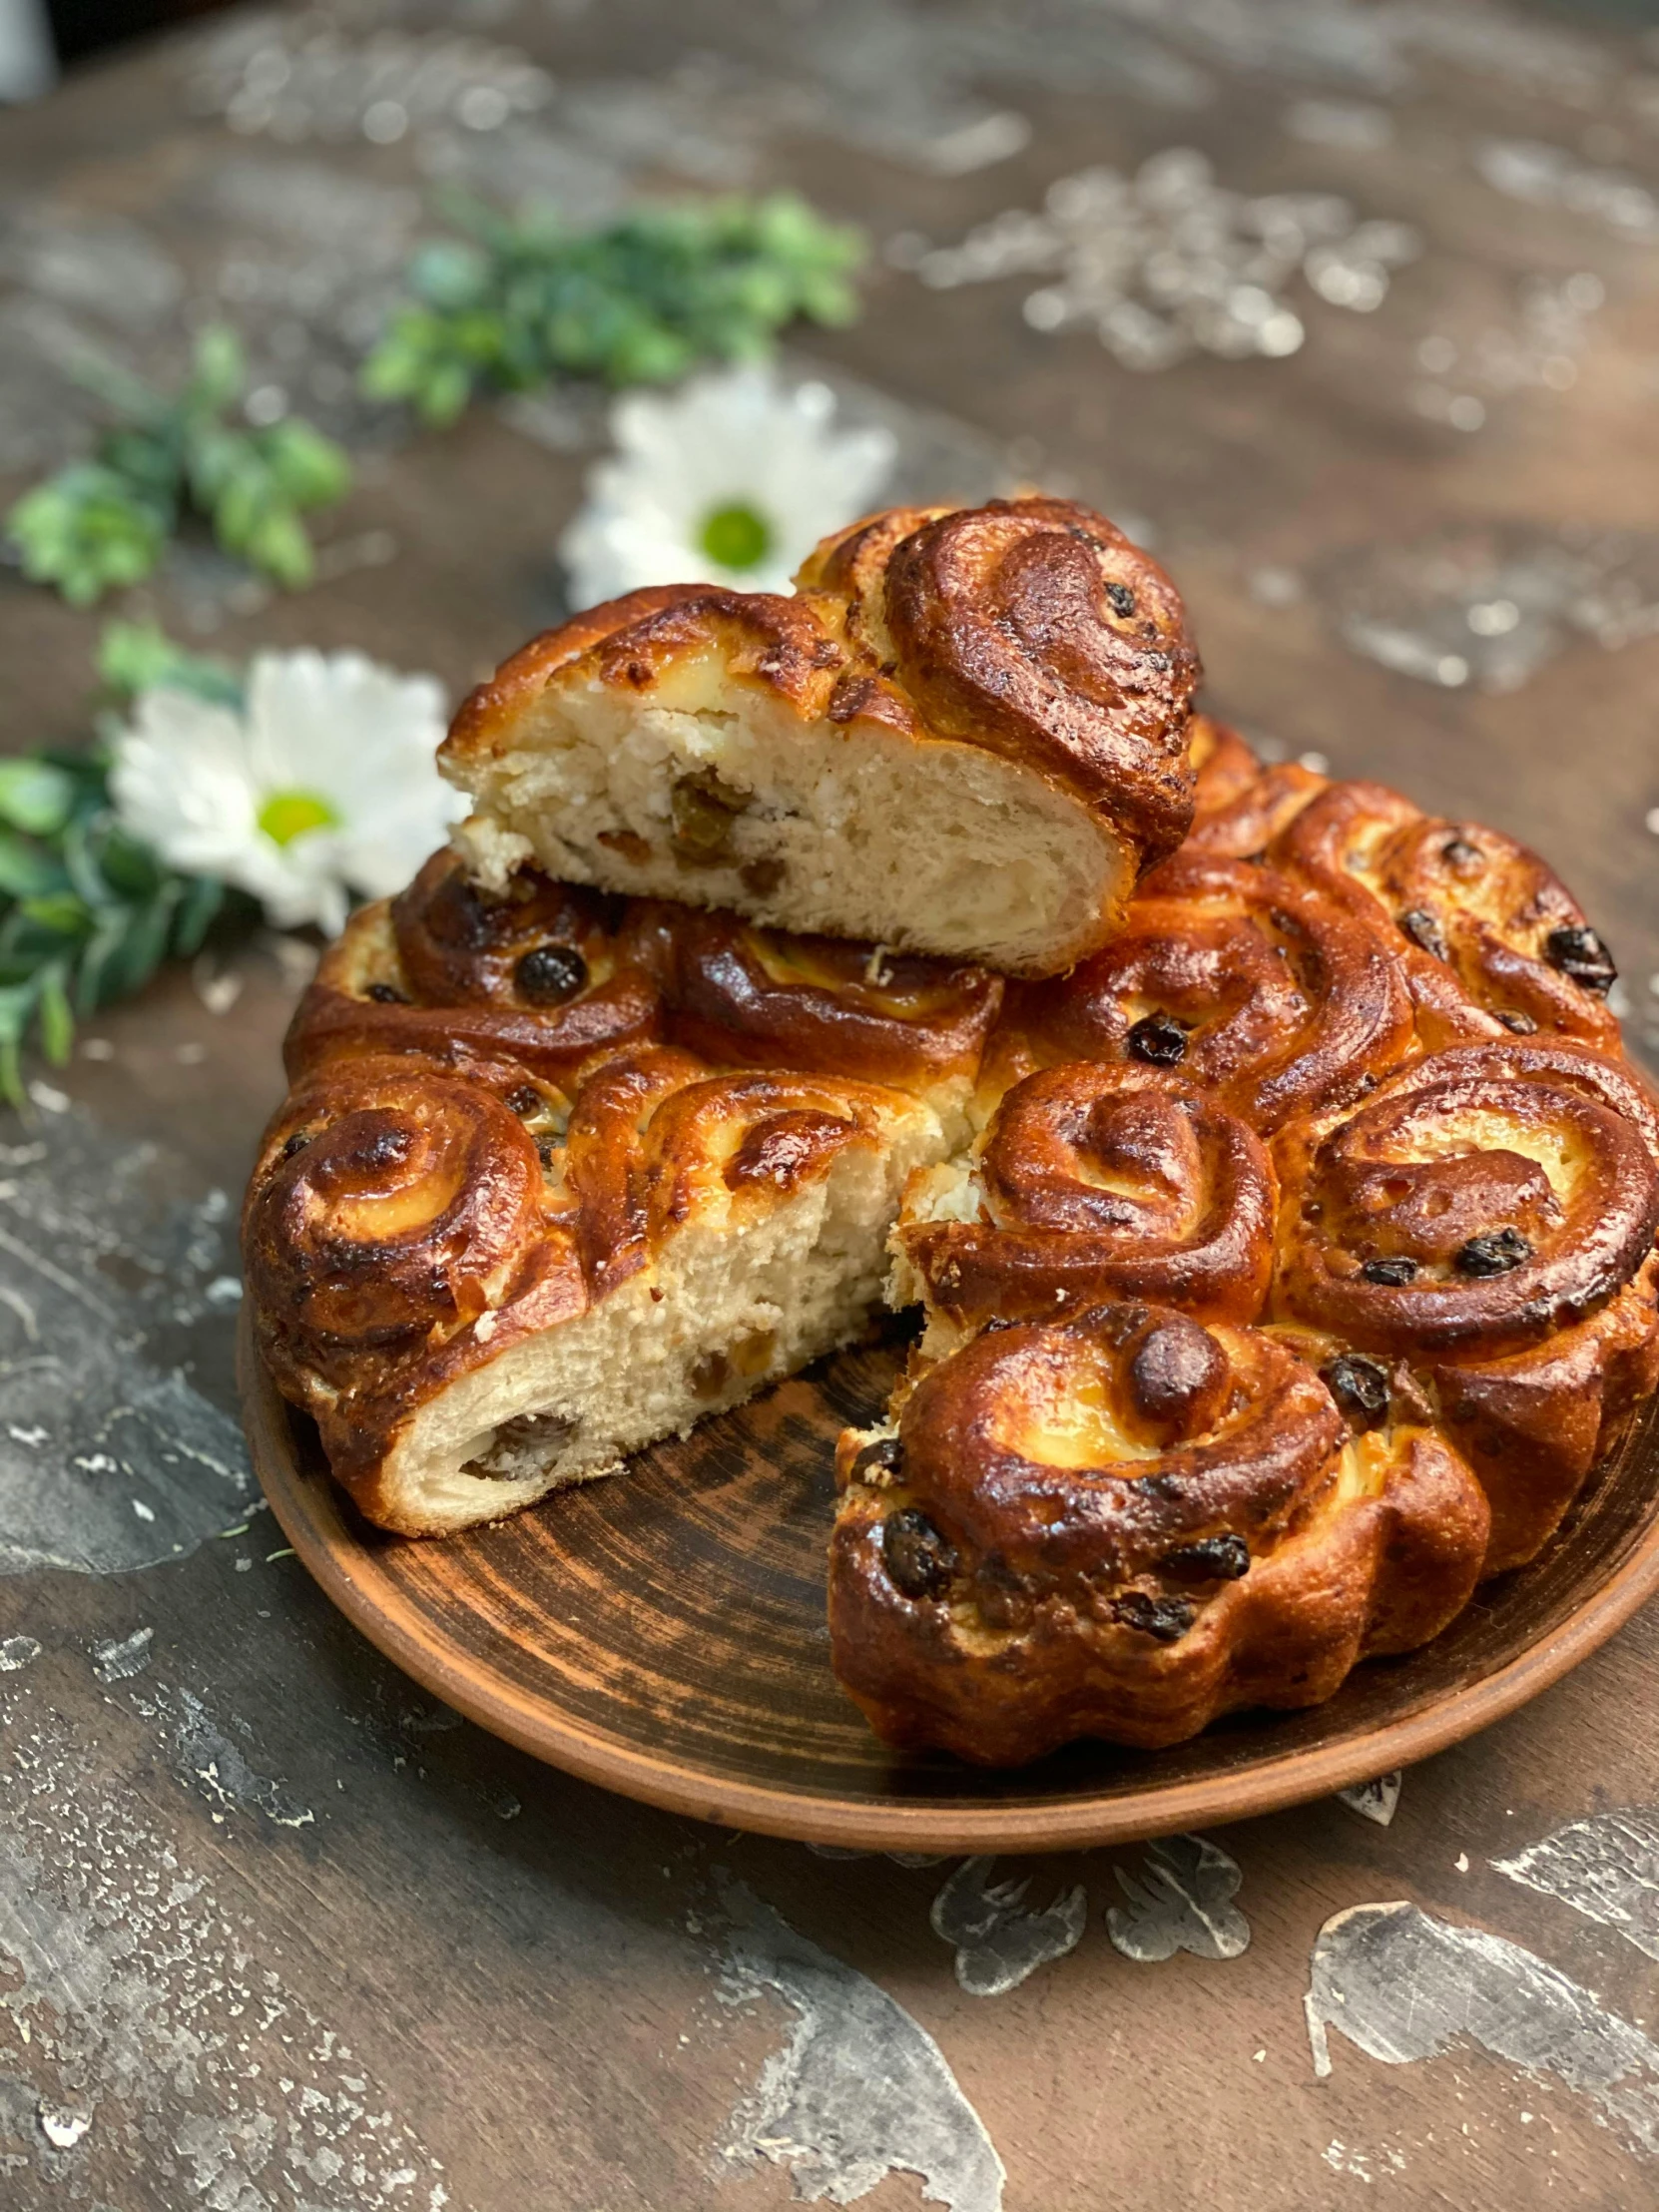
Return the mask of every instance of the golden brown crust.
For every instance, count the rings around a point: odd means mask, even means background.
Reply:
[[[843,656],[805,601],[772,594],[743,594],[704,584],[651,587],[603,604],[530,641],[464,701],[439,752],[439,761],[456,762],[500,751],[512,741],[520,715],[555,678],[579,667],[603,684],[644,694],[679,656],[716,647],[726,654],[732,676],[769,689],[805,716],[825,714]]]
[[[1073,1064],[1030,1076],[1010,1091],[997,1110],[977,1162],[980,1220],[910,1221],[897,1232],[898,1244],[924,1286],[929,1307],[962,1328],[996,1320],[1046,1318],[1109,1295],[1160,1302],[1209,1319],[1248,1321],[1261,1311],[1271,1273],[1277,1187],[1266,1147],[1239,1118],[1177,1076],[1149,1068]]]
[[[843,1452],[843,1500],[830,1550],[830,1623],[837,1674],[880,1734],[898,1746],[938,1746],[984,1764],[1020,1764],[1085,1733],[1144,1747],[1178,1741],[1239,1704],[1310,1704],[1330,1694],[1366,1649],[1390,1649],[1433,1633],[1467,1601],[1487,1535],[1480,1487],[1444,1440],[1407,1428],[1357,1446],[1326,1384],[1294,1351],[1261,1332],[1200,1324],[1166,1309],[1108,1304],[1061,1323],[989,1332],[921,1379],[905,1403],[896,1441],[880,1454]]]
[[[1288,1128],[1276,1147],[1284,1195],[1275,1299],[1279,1309],[1364,1347],[1414,1358],[1473,1349],[1496,1355],[1530,1346],[1600,1310],[1629,1283],[1652,1251],[1659,1224],[1659,1168],[1651,1144],[1651,1110],[1643,1085],[1617,1063],[1576,1044],[1511,1041],[1451,1049],[1419,1061],[1343,1115]]]
[[[899,677],[930,730],[990,747],[1066,787],[1131,830],[1148,862],[1175,848],[1192,822],[1193,778],[1185,756],[1191,701],[1200,673],[1179,597],[1163,570],[1103,518],[1068,501],[1027,499],[942,515],[900,539],[887,556],[883,606]]]
[[[1563,884],[1539,857],[1497,831],[1427,817],[1400,796],[1379,785],[1341,782],[1322,791],[1282,830],[1267,851],[1271,862],[1351,907],[1385,917],[1395,931],[1429,1049],[1486,1034],[1555,1034],[1617,1052],[1620,1034],[1604,998],[1616,972],[1604,946]]]
[[[1275,872],[1188,846],[1145,878],[1118,937],[1062,979],[1021,988],[1011,1001],[1005,1028],[1039,1058],[1145,1059],[1178,1067],[1265,1133],[1294,1116],[1357,1096],[1414,1049],[1412,1008],[1387,936],[1373,920],[1308,891]]]
[[[1601,943],[1543,863],[1489,830],[1430,820],[1391,792],[1259,765],[1232,732],[1202,722],[1194,743],[1199,815],[1185,847],[1145,875],[1118,937],[1061,980],[1007,986],[981,969],[772,931],[727,915],[570,889],[525,870],[486,896],[440,855],[395,902],[364,910],[325,958],[288,1037],[292,1091],[264,1143],[246,1211],[249,1282],[262,1342],[282,1389],[316,1413],[334,1469],[371,1518],[408,1527],[385,1468],[412,1420],[455,1382],[649,1274],[688,1223],[734,1238],[852,1148],[881,1152],[902,1093],[946,1102],[983,1134],[957,1165],[916,1176],[894,1244],[930,1324],[895,1398],[893,1432],[843,1437],[830,1592],[835,1669],[887,1740],[1014,1764],[1085,1733],[1143,1746],[1176,1741],[1237,1706],[1316,1703],[1366,1654],[1411,1650],[1457,1613],[1477,1577],[1532,1558],[1659,1378],[1659,1105],[1615,1043]],[[1007,730],[1057,683],[1082,726],[1111,715],[1101,661],[1067,656],[1038,618],[1046,587],[1061,631],[1118,554],[1052,502],[877,517],[819,550],[797,603],[686,591],[638,595],[539,646],[505,692],[576,662],[630,686],[715,637],[755,683],[925,733],[948,701],[1007,678]],[[1008,618],[994,638],[954,626],[959,594]],[[936,692],[914,672],[931,624],[950,646]]]
[[[641,901],[630,922],[637,958],[661,979],[671,1035],[714,1060],[790,1067],[924,1090],[950,1079],[972,1080],[988,1033],[1002,1004],[1003,982],[981,967],[904,955],[836,939],[774,931],[724,912]]]

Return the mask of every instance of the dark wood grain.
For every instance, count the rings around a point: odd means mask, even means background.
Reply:
[[[1513,1712],[1599,1648],[1659,1586],[1659,1413],[1651,1404],[1535,1562],[1487,1582],[1452,1627],[1417,1654],[1362,1666],[1324,1706],[1287,1715],[1241,1715],[1186,1744],[1150,1754],[1085,1744],[1010,1773],[979,1771],[944,1755],[895,1756],[877,1741],[831,1678],[825,1620],[825,1555],[833,1508],[834,1436],[879,1406],[897,1362],[877,1347],[852,1351],[636,1457],[624,1474],[567,1490],[513,1519],[435,1543],[389,1538],[365,1524],[330,1480],[312,1424],[278,1398],[246,1327],[239,1347],[246,1420],[264,1490],[300,1558],[356,1626],[421,1684],[482,1726],[571,1773],[676,1813],[778,1836],[864,1849],[952,1853],[1045,1852],[1116,1844],[1292,1807],[1441,1751]]]

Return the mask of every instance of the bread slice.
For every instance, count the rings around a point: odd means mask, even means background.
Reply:
[[[895,509],[825,543],[802,568],[795,598],[688,585],[632,593],[530,643],[464,704],[439,757],[444,772],[474,803],[456,840],[480,884],[499,892],[527,859],[558,879],[734,910],[768,925],[982,961],[1009,974],[1058,974],[1107,938],[1141,871],[1180,842],[1193,814],[1186,731],[1198,669],[1178,595],[1162,571],[1103,518],[1065,502],[1031,499],[960,510]]]

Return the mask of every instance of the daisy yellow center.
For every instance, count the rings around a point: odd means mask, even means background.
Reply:
[[[272,793],[262,805],[258,817],[259,829],[279,846],[284,846],[306,831],[338,826],[340,818],[334,807],[321,794],[303,789],[289,789]]]
[[[774,546],[774,531],[764,516],[746,503],[734,503],[712,510],[704,520],[699,535],[700,549],[716,563],[729,570],[744,571],[758,567],[768,557]]]

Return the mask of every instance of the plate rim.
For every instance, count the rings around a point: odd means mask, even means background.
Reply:
[[[1644,1527],[1606,1578],[1562,1625],[1493,1671],[1415,1714],[1329,1745],[1297,1748],[1254,1769],[1233,1769],[1105,1798],[1085,1792],[1031,1806],[874,1806],[840,1797],[809,1798],[775,1787],[709,1776],[689,1764],[619,1743],[525,1698],[497,1679],[467,1675],[372,1596],[333,1545],[296,1475],[287,1410],[254,1338],[252,1313],[245,1301],[239,1329],[237,1369],[245,1428],[260,1485],[282,1531],[315,1582],[355,1629],[419,1685],[483,1729],[574,1778],[673,1814],[786,1840],[875,1852],[923,1848],[946,1856],[987,1852],[1033,1854],[1100,1848],[1280,1812],[1419,1762],[1491,1726],[1542,1693],[1609,1640],[1659,1588],[1659,1485],[1655,1486]],[[338,1520],[332,1483],[321,1492]]]

